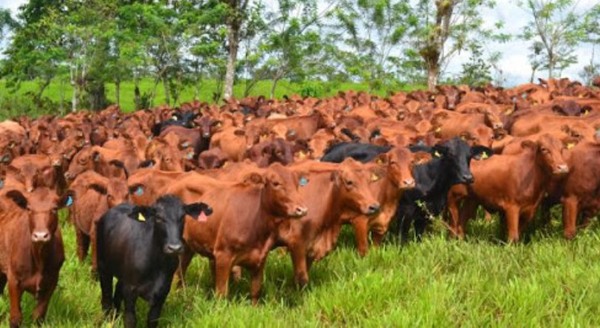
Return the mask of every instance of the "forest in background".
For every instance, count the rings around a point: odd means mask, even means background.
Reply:
[[[528,52],[532,73],[546,71],[549,77],[559,76],[563,70],[578,61],[573,50],[582,43],[597,45],[600,41],[600,3],[589,10],[579,10],[577,0],[514,0],[531,18],[518,36],[504,32],[504,22],[497,22],[490,28],[481,12],[502,4],[492,0],[185,0],[178,1],[70,0],[31,0],[20,7],[16,15],[4,8],[0,12],[2,46],[0,106],[12,113],[55,113],[82,108],[99,109],[115,103],[128,110],[151,107],[160,104],[174,105],[194,99],[210,101],[253,95],[273,97],[296,93],[305,96],[326,96],[345,89],[362,90],[382,95],[395,91],[419,88],[434,89],[440,82],[478,86],[490,83],[502,86],[502,68],[497,65],[502,53],[490,52],[490,44],[521,38],[531,46],[520,51]],[[459,74],[445,74],[446,67],[459,54],[470,54]],[[592,61],[586,65],[580,75],[586,84],[599,72],[598,65]]]

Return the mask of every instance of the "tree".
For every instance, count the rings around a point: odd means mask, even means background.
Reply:
[[[482,86],[492,82],[491,69],[491,65],[488,61],[484,60],[482,45],[474,44],[471,48],[471,55],[468,62],[462,64],[462,71],[460,79],[460,83],[472,86]]]
[[[483,22],[480,11],[486,6],[491,7],[495,5],[494,1],[486,0],[418,0],[412,8],[411,14],[407,21],[412,45],[418,52],[426,66],[428,74],[428,87],[430,91],[434,90],[443,69],[457,52],[467,49],[473,44],[492,36],[491,32],[483,28]]]
[[[411,11],[409,0],[341,0],[339,5],[333,13],[334,23],[333,41],[338,40],[337,59],[341,62],[344,69],[350,77],[369,83],[369,91],[393,84],[395,79],[391,72],[393,68],[392,62],[399,54],[401,42],[404,38],[407,31],[407,26],[405,22]]]
[[[228,57],[226,65],[226,70],[224,82],[224,92],[223,96],[226,100],[233,96],[233,86],[235,78],[236,65],[237,61],[237,56],[240,45],[240,41],[242,37],[244,24],[248,13],[247,11],[250,0],[222,0],[227,5],[228,11],[226,19],[227,33],[227,43]]]
[[[524,29],[521,38],[532,42],[530,49],[533,53],[530,57],[534,71],[539,68],[548,71],[548,78],[553,78],[557,70],[562,70],[577,62],[577,57],[574,52],[575,48],[585,38],[586,19],[582,19],[585,14],[576,12],[576,4],[571,0],[527,0],[520,3],[521,7],[526,10],[532,19]]]

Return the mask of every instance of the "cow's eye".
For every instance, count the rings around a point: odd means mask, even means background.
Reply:
[[[346,180],[345,183],[348,187],[350,187],[354,185],[354,182],[350,180]]]
[[[281,183],[277,181],[273,181],[272,183],[273,187],[278,187],[282,184]]]

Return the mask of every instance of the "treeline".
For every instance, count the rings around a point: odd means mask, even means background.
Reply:
[[[532,18],[519,36],[503,33],[503,22],[489,22],[483,13],[495,7],[494,0],[168,0],[158,1],[94,0],[29,0],[14,17],[6,10],[0,11],[1,41],[5,48],[0,72],[8,87],[17,90],[23,81],[36,81],[38,88],[28,95],[40,103],[44,91],[53,82],[73,92],[62,92],[61,103],[70,102],[72,108],[104,108],[111,102],[121,104],[121,83],[133,80],[135,108],[143,108],[152,105],[158,89],[162,89],[167,104],[177,104],[180,100],[181,90],[192,87],[197,98],[206,81],[218,81],[213,97],[215,101],[232,96],[234,83],[244,83],[244,95],[249,94],[259,81],[271,80],[271,97],[280,81],[308,82],[303,95],[320,96],[313,86],[315,81],[352,81],[367,84],[369,90],[396,90],[405,84],[422,84],[434,89],[450,61],[458,52],[469,52],[471,56],[457,76],[445,76],[454,82],[475,85],[487,84],[502,73],[498,64],[501,54],[488,51],[490,43],[520,38],[530,41],[531,48],[514,51],[529,51],[533,73],[544,69],[551,77],[578,60],[573,51],[582,41],[598,45],[600,37],[600,4],[581,10],[570,0],[525,0],[517,2]],[[585,80],[598,72],[593,61],[583,70]],[[107,100],[106,85],[115,87],[115,99]],[[142,81],[152,80],[149,87],[142,88]]]

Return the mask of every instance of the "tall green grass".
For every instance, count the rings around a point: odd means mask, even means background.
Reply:
[[[8,87],[5,80],[0,80],[0,104],[4,107],[0,109],[0,119],[5,119],[9,117],[23,114],[34,116],[50,112],[55,113],[60,113],[60,104],[62,103],[63,113],[71,111],[70,102],[73,90],[69,83],[62,83],[58,80],[52,82],[43,92],[42,97],[46,102],[40,106],[32,103],[33,94],[37,93],[39,83],[35,81],[28,81],[22,82],[17,90]],[[368,84],[364,83],[342,82],[325,82],[313,81],[298,83],[283,80],[278,83],[275,93],[275,98],[281,99],[284,95],[301,94],[311,90],[314,96],[323,97],[334,95],[341,91],[353,90],[358,91],[368,91]],[[120,107],[126,112],[134,111],[134,82],[126,81],[121,84],[120,93]],[[140,94],[156,92],[152,105],[156,106],[165,104],[166,100],[163,85],[159,84],[154,90],[154,81],[150,79],[143,79],[140,84]],[[201,83],[198,99],[205,102],[213,103],[213,93],[217,91],[217,80],[206,80]],[[261,96],[269,97],[272,84],[272,80],[258,81],[256,85],[250,92],[250,96]],[[189,86],[179,91],[180,95],[177,103],[173,103],[173,99],[171,96],[171,105],[177,105],[194,99],[196,95],[193,87]],[[409,91],[424,87],[416,85],[408,85],[396,90],[375,90],[371,93],[384,97],[388,91]],[[106,83],[106,95],[110,103],[116,103],[116,89],[114,84]],[[246,81],[239,81],[234,87],[234,96],[242,99],[246,86]]]
[[[239,284],[232,283],[230,300],[216,300],[213,296],[207,261],[200,257],[195,258],[187,276],[186,289],[171,291],[161,317],[161,327],[312,327],[323,326],[346,327],[523,327],[600,327],[600,261],[599,232],[595,225],[583,232],[573,241],[562,240],[559,221],[548,229],[534,233],[529,243],[505,245],[496,237],[497,223],[478,221],[471,224],[467,241],[458,241],[447,238],[441,224],[436,225],[422,243],[411,243],[401,248],[392,237],[381,248],[373,250],[364,258],[359,258],[354,250],[351,229],[344,229],[337,250],[312,268],[310,286],[304,290],[297,290],[293,283],[291,262],[288,255],[279,250],[271,252],[268,261],[261,304],[254,308],[248,298],[249,282],[246,275]],[[62,270],[58,289],[53,296],[45,327],[102,327],[122,326],[122,318],[104,320],[100,308],[100,287],[91,275],[89,259],[83,264],[76,259],[73,228],[63,219],[62,229],[66,245],[67,259]],[[0,323],[7,324],[8,300],[4,295],[0,300]],[[35,301],[29,294],[24,301],[26,324],[31,324],[30,315]],[[138,304],[139,327],[145,326],[146,304],[140,300]]]

